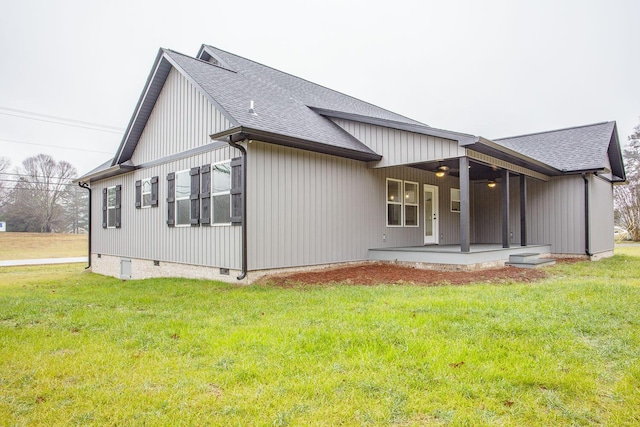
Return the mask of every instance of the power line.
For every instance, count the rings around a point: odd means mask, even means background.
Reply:
[[[30,111],[16,109],[5,107],[0,106],[0,109],[8,111],[15,113],[24,114],[46,118],[60,121],[64,121],[81,125],[96,127],[107,129],[120,133],[124,131],[124,129],[119,127],[84,121],[57,116],[44,114]],[[22,117],[21,115],[16,117]],[[29,118],[28,116],[23,118]],[[3,114],[8,114],[1,112]]]
[[[0,110],[0,114],[17,117],[20,118],[33,120],[67,126],[79,128],[83,128],[98,131],[119,134],[123,133],[120,131],[114,131],[105,129],[101,129],[93,127],[72,124],[59,122],[50,120],[41,119],[33,117],[27,117],[9,113],[1,112]]]
[[[107,154],[113,154],[113,152],[106,152],[102,151],[92,150],[77,148],[63,146],[59,146],[39,143],[30,142],[13,140],[9,139],[0,138],[0,141],[4,141],[14,143],[32,145],[42,146],[46,147],[55,148],[66,149],[80,151],[100,153]]]
[[[7,190],[11,191],[15,190],[22,191],[27,191],[31,192],[35,191],[40,192],[49,192],[54,190],[42,189],[23,188],[19,187],[14,187]],[[78,193],[81,194],[83,193]]]
[[[0,178],[0,182],[8,182],[18,184],[46,185],[49,186],[53,185],[54,186],[74,186],[76,185],[71,183],[57,182],[37,182],[21,181],[8,179],[4,179]]]

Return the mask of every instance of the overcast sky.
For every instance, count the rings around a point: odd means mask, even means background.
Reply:
[[[0,156],[9,156],[15,167],[28,156],[44,153],[73,164],[81,175],[114,155],[123,135],[110,128],[97,130],[92,123],[124,129],[128,123],[160,46],[194,56],[204,42],[356,97],[439,128],[495,138],[612,120],[616,120],[622,143],[640,120],[640,0],[430,1],[295,1],[291,0],[195,1],[122,1],[0,0]],[[59,117],[75,120],[62,126]]]

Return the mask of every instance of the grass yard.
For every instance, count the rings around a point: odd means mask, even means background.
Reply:
[[[640,425],[640,248],[628,247],[614,258],[595,263],[562,264],[553,268],[551,277],[537,283],[430,287],[406,286],[328,286],[282,288],[265,285],[241,287],[211,282],[177,279],[122,281],[86,273],[80,265],[0,268],[0,425],[402,425]]]
[[[4,232],[0,234],[0,260],[17,260],[28,259],[51,258],[78,257],[87,255],[87,235],[52,233],[28,233]]]

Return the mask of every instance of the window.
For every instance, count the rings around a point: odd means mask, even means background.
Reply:
[[[116,186],[107,188],[107,202],[106,206],[107,210],[107,228],[115,228],[116,224]]]
[[[406,181],[390,178],[386,178],[386,203],[387,211],[386,215],[388,227],[419,227],[419,200],[420,196],[419,189],[419,183],[410,181]]]
[[[122,189],[121,185],[111,186],[113,187],[102,188],[102,228],[121,228],[121,211]]]
[[[459,213],[461,209],[460,206],[460,189],[451,188],[450,192],[451,196],[451,212],[457,212]]]
[[[142,180],[141,186],[142,204],[142,208],[146,208],[151,207],[151,178],[147,178]]]
[[[186,170],[175,173],[175,210],[176,226],[186,226],[191,224],[191,202],[190,198],[191,188],[190,170]]]
[[[404,183],[404,217],[405,221],[404,225],[408,227],[418,227],[418,183],[414,182],[406,181]]]
[[[402,209],[403,205],[402,194],[402,180],[387,178],[386,182],[387,184],[387,195],[386,199],[387,209],[387,227],[402,226]]]
[[[226,225],[231,224],[231,165],[229,161],[212,165],[211,170],[212,182],[211,187],[212,209],[212,223],[215,225]]]
[[[158,207],[158,176],[135,181],[135,205],[136,209],[154,207]]]

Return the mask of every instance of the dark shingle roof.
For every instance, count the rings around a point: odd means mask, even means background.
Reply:
[[[171,51],[166,51],[166,55],[202,88],[238,125],[286,136],[311,141],[320,144],[375,155],[372,150],[326,118],[317,114],[285,89],[273,84],[267,79],[258,76],[246,75],[241,72],[233,71]],[[250,113],[250,105],[253,100],[255,113]]]
[[[257,82],[261,85],[269,87],[282,94],[286,93],[293,99],[309,107],[342,112],[408,124],[426,126],[427,125],[339,92],[272,68],[242,57],[205,44],[201,50],[201,58],[203,52],[220,60],[221,64],[241,74],[251,81]]]
[[[493,139],[496,143],[549,165],[563,172],[601,169],[607,167],[606,161],[611,140],[614,136],[615,122],[604,122],[594,124],[512,137]]]

